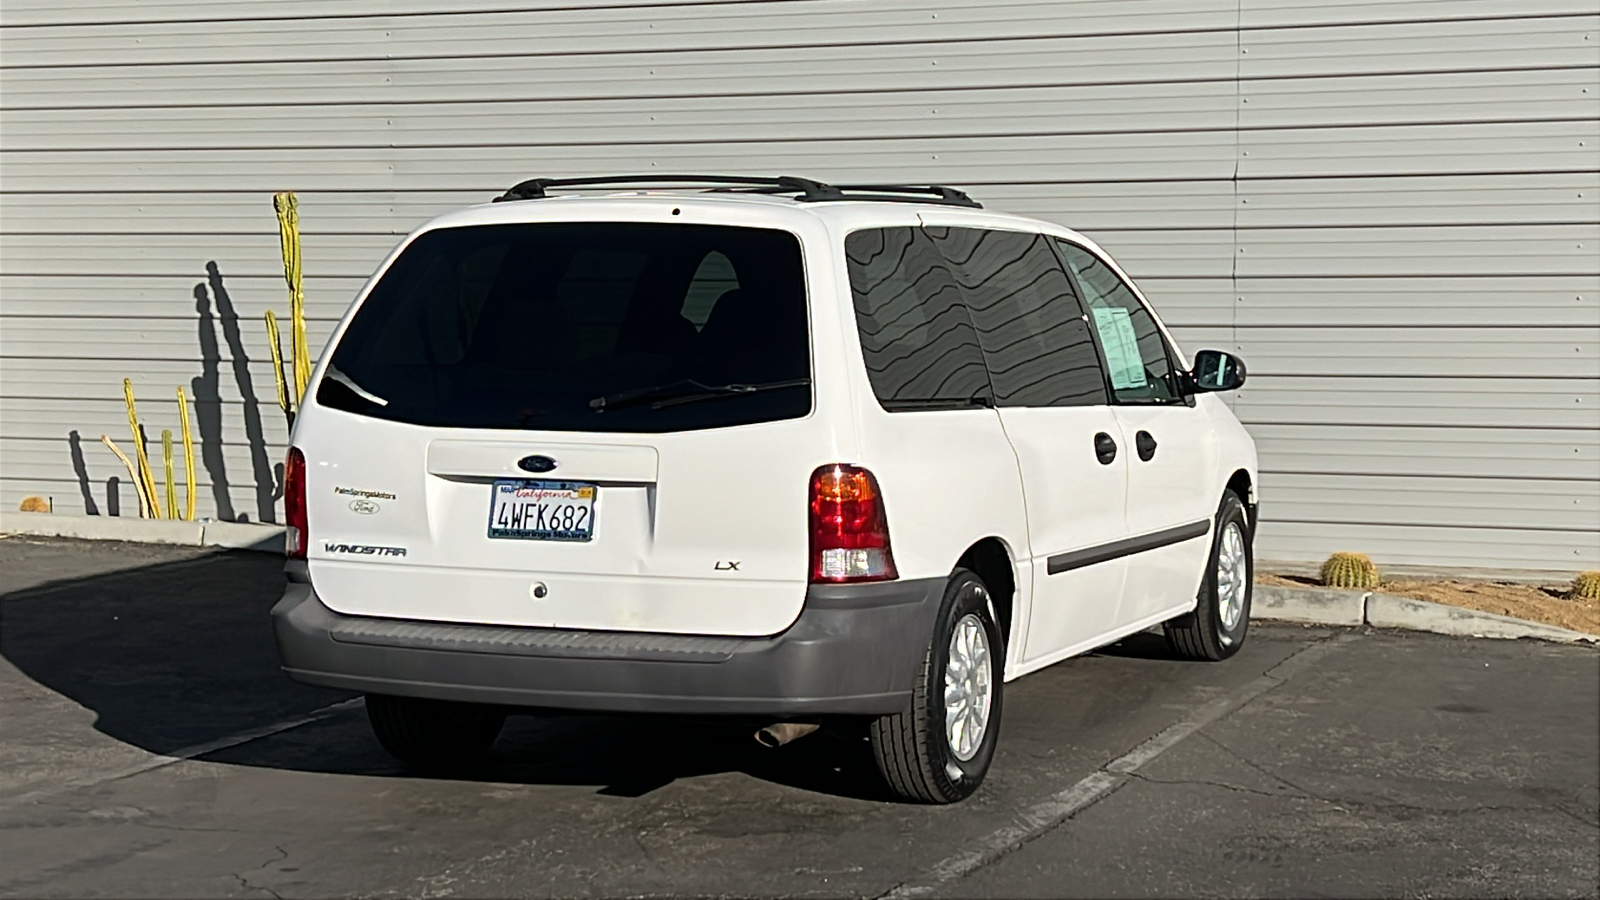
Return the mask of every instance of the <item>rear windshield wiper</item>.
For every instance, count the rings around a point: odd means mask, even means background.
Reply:
[[[705,400],[744,395],[769,390],[810,385],[810,378],[793,379],[751,384],[733,383],[716,386],[706,385],[694,380],[684,380],[656,386],[620,392],[595,398],[589,401],[589,406],[598,412],[646,403],[655,409]]]

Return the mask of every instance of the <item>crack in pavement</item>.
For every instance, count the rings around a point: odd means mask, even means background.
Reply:
[[[1236,761],[1269,779],[1281,783],[1298,792],[1309,795],[1311,791],[1275,772],[1270,771],[1263,766],[1248,758],[1232,747],[1210,734],[1201,734],[1197,736]]]
[[[281,896],[275,891],[264,886],[253,885],[246,879],[242,873],[235,872],[230,875],[237,880],[244,889],[254,891],[261,891],[270,895],[277,900],[282,900]],[[280,845],[275,845],[274,848],[279,855],[274,858],[266,860],[251,871],[259,871],[274,863],[288,859],[289,855],[285,848]]]
[[[1295,791],[1300,798],[1334,804],[1344,804],[1354,808],[1380,811],[1386,809],[1404,809],[1420,812],[1450,813],[1454,810],[1397,803],[1380,803],[1333,798],[1305,787],[1265,768],[1214,736],[1200,733],[1201,738],[1233,759],[1267,778],[1285,785]],[[1540,802],[1535,806],[1481,806],[1474,809],[1485,811],[1551,811],[1573,819],[1588,827],[1595,827],[1598,823],[1559,803],[1536,798]],[[1150,783],[1180,783],[1176,782],[1161,782],[1147,776],[1140,776]],[[1195,782],[1220,787],[1225,785],[1206,782]],[[1287,796],[1291,795],[1263,794],[1267,796]]]
[[[1316,640],[1270,667],[1237,690],[1201,705],[1187,716],[1114,759],[1066,789],[1016,813],[1015,821],[974,842],[974,847],[941,860],[925,876],[899,883],[875,900],[891,900],[928,895],[941,886],[964,877],[992,863],[1058,827],[1128,783],[1143,766],[1204,727],[1249,705],[1262,695],[1283,684],[1355,636],[1341,633]]]

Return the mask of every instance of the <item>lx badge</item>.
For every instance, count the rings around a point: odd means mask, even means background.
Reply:
[[[714,566],[714,571],[739,571],[740,561],[717,561]]]

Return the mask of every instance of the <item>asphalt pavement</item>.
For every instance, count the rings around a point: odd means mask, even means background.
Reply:
[[[1069,896],[1600,896],[1600,651],[1590,647],[1353,629],[1256,626],[1240,655],[1219,665],[1174,661],[1152,634],[1057,665],[1008,685],[1000,751],[986,785],[967,803],[938,809],[894,802],[882,791],[859,731],[844,725],[769,751],[751,740],[757,722],[585,716],[512,719],[488,766],[466,778],[428,778],[389,760],[370,736],[358,696],[295,685],[278,672],[266,614],[282,589],[281,560],[266,554],[12,538],[0,542],[0,896],[328,897],[335,896],[825,896],[1046,897]]]

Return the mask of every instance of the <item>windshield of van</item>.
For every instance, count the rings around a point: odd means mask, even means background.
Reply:
[[[568,431],[657,432],[710,428],[806,416],[811,406],[809,346],[803,272],[798,239],[788,232],[743,227],[628,223],[538,223],[441,229],[422,234],[405,249],[369,294],[340,340],[315,397],[320,404],[366,415],[424,425]]]

